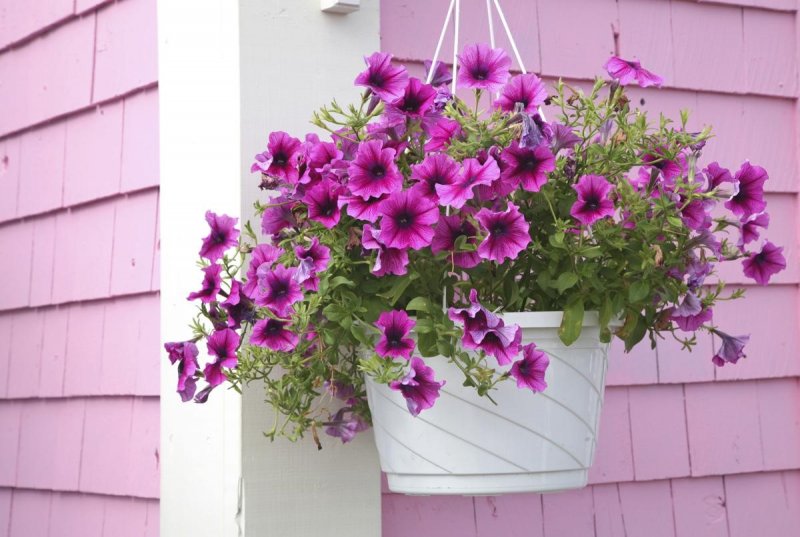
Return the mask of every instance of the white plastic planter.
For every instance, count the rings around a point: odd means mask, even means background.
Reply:
[[[414,418],[409,412],[401,393],[367,379],[367,391],[382,470],[387,474],[390,491],[410,494],[494,495],[503,493],[556,491],[584,487],[587,483],[588,471],[593,461],[607,365],[607,345],[599,342],[598,315],[587,312],[581,337],[569,347],[562,344],[557,334],[562,312],[504,313],[505,324],[519,324],[523,331],[523,344],[533,342],[551,358],[546,375],[548,389],[538,394],[517,387],[513,379],[500,383],[492,395],[497,405],[463,385],[463,373],[441,356],[424,360],[435,370],[435,378],[447,381],[436,404]]]

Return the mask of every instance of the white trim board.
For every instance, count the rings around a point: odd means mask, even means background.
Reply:
[[[264,148],[269,130],[284,130],[300,137],[308,130],[311,112],[334,97],[343,103],[355,100],[358,94],[351,82],[364,67],[362,57],[379,49],[379,0],[366,0],[359,11],[346,16],[322,13],[316,0],[196,0],[189,8],[183,1],[158,1],[161,174],[160,214],[161,238],[161,341],[189,338],[188,322],[195,307],[184,299],[202,280],[195,265],[201,237],[208,233],[203,217],[206,209],[248,217],[257,192],[258,178],[248,173],[252,156]],[[260,386],[253,386],[241,397],[228,390],[216,390],[206,405],[182,404],[175,393],[176,371],[162,358],[161,441],[161,535],[295,537],[319,534],[367,537],[380,536],[380,476],[375,449],[369,432],[346,447],[328,438],[321,453],[309,442],[297,446],[281,440],[271,443],[261,435],[269,421]]]

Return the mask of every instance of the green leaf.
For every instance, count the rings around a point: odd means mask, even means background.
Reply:
[[[568,303],[564,310],[562,321],[559,331],[559,336],[561,340],[565,345],[569,346],[577,340],[581,333],[584,314],[584,304],[582,298],[577,298]]]
[[[628,352],[638,343],[642,340],[647,330],[647,325],[643,316],[637,313],[628,313],[625,324],[620,332],[620,336],[623,340],[625,344],[625,351]]]
[[[600,335],[600,339],[602,343],[609,343],[611,340],[611,332],[608,325],[613,315],[613,304],[611,298],[607,296],[602,301],[599,311]]]
[[[423,357],[430,357],[437,356],[439,353],[437,345],[438,337],[435,332],[429,332],[431,333],[418,334],[417,342],[418,344],[418,350]]]
[[[338,304],[330,304],[323,309],[323,313],[327,319],[333,322],[339,322],[345,317],[350,315],[350,312]]]
[[[577,274],[570,272],[566,272],[561,274],[558,278],[555,283],[555,287],[558,291],[563,293],[566,290],[574,286],[578,282],[578,278]]]
[[[355,323],[351,325],[350,330],[351,334],[355,337],[356,340],[365,345],[371,346],[373,342],[366,332],[365,327],[360,323]]]
[[[343,276],[336,276],[330,280],[330,288],[333,289],[342,285],[350,287],[355,287],[356,284],[352,281]]]
[[[419,318],[414,328],[414,332],[418,334],[428,334],[434,332],[435,328],[433,319],[429,318]]]
[[[378,295],[387,299],[392,306],[396,303],[413,281],[419,278],[419,274],[413,273],[397,279],[389,290],[383,293],[378,293]]]
[[[642,300],[647,297],[650,291],[649,285],[644,281],[637,281],[632,284],[629,289],[629,298],[630,302],[637,302]]]
[[[430,306],[430,302],[428,298],[424,297],[416,297],[407,304],[405,309],[411,311],[421,311],[425,312],[429,311]]]
[[[552,246],[556,248],[564,249],[565,248],[564,244],[565,234],[564,232],[558,232],[549,236],[549,241]]]

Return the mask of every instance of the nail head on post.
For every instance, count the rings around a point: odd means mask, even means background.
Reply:
[[[327,13],[346,14],[359,10],[360,6],[360,0],[320,0],[320,10]]]

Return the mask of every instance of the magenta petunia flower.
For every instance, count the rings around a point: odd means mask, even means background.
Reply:
[[[560,123],[550,123],[552,133],[551,138],[551,152],[555,155],[562,149],[571,149],[581,141],[581,138],[575,134],[571,127]]]
[[[435,203],[439,203],[439,197],[436,191],[436,185],[451,185],[455,180],[459,170],[458,163],[446,154],[442,153],[428,155],[421,164],[412,165],[410,179],[417,182],[412,188],[417,194],[430,200]]]
[[[210,211],[206,211],[205,217],[211,229],[210,234],[203,239],[202,246],[199,253],[200,257],[205,258],[212,262],[216,261],[223,257],[224,252],[230,248],[238,245],[239,230],[235,226],[239,219],[224,215],[218,215]]]
[[[488,310],[479,303],[476,289],[472,289],[469,296],[470,306],[462,309],[454,308],[448,308],[448,315],[450,319],[463,325],[464,329],[462,340],[463,347],[470,350],[480,349],[497,359],[499,365],[507,365],[520,352],[521,330],[518,325],[506,326],[502,319]]]
[[[422,359],[416,357],[411,360],[409,372],[399,381],[392,381],[389,386],[394,390],[400,391],[406,400],[407,406],[412,415],[417,416],[421,411],[432,407],[439,396],[441,387],[445,384],[445,381],[439,382],[435,382],[433,369],[425,365]]]
[[[335,162],[339,162],[343,157],[343,152],[337,149],[336,145],[331,142],[321,142],[317,141],[312,143],[308,143],[307,154],[307,176],[305,180],[301,178],[300,183],[320,180],[325,174],[331,171]]]
[[[531,192],[538,192],[543,184],[547,181],[547,173],[555,170],[555,156],[545,144],[535,147],[522,148],[516,140],[502,152],[501,158],[505,166],[500,176],[515,186],[521,184],[522,188]]]
[[[786,268],[786,260],[783,254],[783,247],[779,247],[769,241],[764,242],[761,252],[752,254],[742,261],[744,275],[753,279],[760,285],[767,285],[772,275],[780,272]]]
[[[195,394],[196,388],[196,383],[194,376],[199,367],[197,359],[199,351],[196,345],[193,341],[186,341],[184,342],[175,342],[165,343],[164,347],[168,354],[169,359],[172,364],[178,363],[178,377],[177,391],[183,402],[191,400]]]
[[[331,417],[330,421],[326,424],[325,433],[330,436],[339,438],[343,443],[347,443],[353,440],[356,434],[369,428],[369,424],[347,406],[338,410],[335,415]]]
[[[350,165],[348,169],[350,178],[348,186],[352,194],[360,196],[365,199],[391,193],[401,189],[403,178],[394,161],[395,149],[385,148],[380,140],[374,140],[361,143],[356,158]]]
[[[515,112],[517,105],[521,106],[521,112],[528,114],[535,113],[540,105],[544,104],[547,97],[545,86],[541,79],[535,74],[529,73],[514,76],[510,80],[503,88],[499,98],[494,102],[495,107],[507,112]]]
[[[407,266],[409,262],[408,253],[406,249],[391,248],[386,246],[382,240],[380,230],[373,229],[371,225],[368,224],[363,227],[362,242],[363,247],[368,250],[377,250],[376,260],[371,272],[378,277],[388,274],[399,275],[405,275],[407,272]]]
[[[490,185],[500,177],[500,170],[494,158],[489,158],[482,165],[476,158],[468,158],[463,161],[461,170],[452,184],[446,184],[436,185],[436,191],[439,196],[441,205],[448,205],[460,209],[466,202],[474,197],[473,187],[480,185]]]
[[[246,281],[242,289],[245,295],[251,299],[255,297],[258,291],[258,282],[257,271],[261,266],[267,264],[269,269],[275,261],[284,253],[283,249],[274,246],[270,244],[257,244],[250,254],[250,263],[246,275]]]
[[[277,235],[284,229],[293,227],[297,225],[296,219],[292,211],[297,204],[283,194],[276,197],[269,199],[262,216],[262,232],[267,235]]]
[[[227,369],[235,368],[238,363],[238,358],[236,352],[240,342],[240,338],[235,331],[228,329],[216,331],[209,336],[207,343],[208,354],[216,357],[215,361],[207,364],[204,369],[204,376],[206,380],[211,388],[215,387],[223,383],[227,377],[221,368],[229,368]]]
[[[303,200],[307,205],[309,219],[319,222],[325,227],[329,229],[333,228],[339,221],[341,214],[339,203],[339,197],[344,189],[340,184],[333,182],[326,178],[306,192]]]
[[[728,363],[737,363],[739,359],[746,357],[744,350],[745,345],[749,342],[749,335],[739,336],[732,336],[714,328],[713,334],[719,337],[721,341],[720,348],[712,359],[712,361],[716,366],[721,367]]]
[[[405,311],[399,310],[382,312],[375,324],[381,329],[382,335],[376,346],[375,350],[378,355],[382,357],[399,357],[408,360],[415,347],[415,343],[413,339],[407,337],[416,324],[408,315]]]
[[[408,75],[405,67],[392,65],[392,54],[377,52],[364,58],[368,69],[359,74],[355,80],[355,85],[368,88],[380,98],[387,102],[391,102],[401,97],[408,81]]]
[[[228,328],[237,329],[241,327],[242,322],[251,322],[254,316],[254,309],[252,301],[243,293],[244,285],[239,281],[234,279],[231,282],[230,290],[227,299],[219,305],[227,312],[227,322],[226,324]]]
[[[733,177],[728,169],[722,167],[716,162],[711,162],[703,171],[703,172],[707,179],[708,183],[706,191],[710,191],[720,187],[724,183],[734,183]]]
[[[597,221],[603,218],[614,215],[614,206],[612,202],[608,197],[613,188],[611,184],[602,176],[594,175],[584,175],[579,180],[577,184],[572,186],[578,194],[578,198],[571,208],[570,214],[584,225],[590,226]]]
[[[210,303],[216,301],[221,285],[221,279],[220,274],[222,269],[222,265],[212,264],[202,269],[204,277],[200,291],[190,293],[186,299],[190,301],[199,299],[204,303]]]
[[[297,182],[299,177],[298,161],[302,151],[302,142],[283,131],[271,132],[269,138],[267,152],[256,156],[256,161],[251,168],[251,172],[258,170],[265,174],[282,179],[293,184]]]
[[[412,77],[408,81],[403,93],[400,98],[386,105],[385,113],[391,122],[397,119],[404,121],[406,117],[421,119],[431,108],[437,91],[430,85],[424,83],[419,79]]]
[[[453,251],[456,243],[459,237],[466,237],[466,244],[476,244],[477,229],[467,220],[455,215],[441,216],[435,228],[431,248],[432,253],[436,254],[442,251]],[[452,252],[452,260],[454,265],[464,268],[471,268],[477,266],[481,261],[479,254],[475,251]]]
[[[257,321],[254,326],[250,339],[251,344],[271,349],[276,351],[287,352],[294,350],[298,343],[299,339],[298,335],[286,329],[288,322],[270,318]]]
[[[743,218],[762,212],[766,207],[766,203],[764,199],[764,184],[768,178],[767,172],[761,166],[753,166],[748,162],[744,162],[734,178],[735,193],[732,198],[725,203],[725,207],[729,209],[736,216]]]
[[[769,213],[763,212],[744,218],[740,223],[740,228],[741,234],[738,243],[738,247],[743,250],[745,245],[758,239],[760,235],[758,228],[768,229],[770,221]]]
[[[493,49],[485,43],[466,46],[458,57],[459,65],[457,83],[459,88],[483,89],[490,91],[498,91],[506,82],[510,75],[509,71],[511,64],[511,60],[504,50],[499,48]]]
[[[381,221],[380,219],[381,239],[385,245],[391,248],[405,249],[409,248],[417,250],[429,245],[434,234],[432,226],[439,220],[439,207],[413,190],[406,190],[391,195],[380,207]]]
[[[340,206],[346,205],[348,215],[359,220],[375,223],[380,216],[380,206],[387,196],[370,197],[365,199],[360,196],[347,195],[338,197]]]
[[[661,152],[657,151],[651,154],[646,154],[642,156],[642,160],[645,166],[649,169],[656,169],[659,173],[665,183],[674,185],[674,179],[681,175],[685,166],[685,156],[682,154],[677,157],[678,161],[667,159]]]
[[[612,56],[604,66],[610,76],[619,81],[620,85],[628,85],[635,81],[643,88],[651,86],[660,87],[663,83],[663,78],[641,67],[640,62],[635,60],[625,60],[617,56]]]
[[[453,138],[461,134],[461,129],[460,125],[457,121],[445,118],[440,118],[428,131],[429,138],[424,148],[428,152],[440,151],[448,146]]]
[[[530,244],[529,225],[514,203],[509,202],[506,211],[496,212],[483,208],[475,215],[482,227],[488,234],[478,248],[477,252],[481,258],[501,263],[507,258],[514,259]]]
[[[712,224],[712,218],[708,211],[713,207],[713,203],[708,203],[707,200],[699,199],[694,199],[682,207],[681,212],[682,220],[687,227],[694,230],[698,230],[710,228]]]
[[[430,83],[432,86],[436,87],[450,84],[452,81],[452,72],[449,66],[441,61],[437,61],[435,69],[432,77]],[[426,81],[430,72],[432,64],[432,60],[425,60],[423,63],[425,69]]]
[[[534,343],[530,343],[522,348],[523,356],[521,360],[514,362],[509,372],[512,377],[516,379],[517,386],[520,388],[527,388],[535,392],[543,392],[547,387],[547,383],[545,380],[546,371],[550,363],[548,355],[544,352],[538,349]]]
[[[285,317],[291,310],[293,304],[303,299],[303,295],[298,281],[296,268],[288,268],[280,263],[273,268],[263,266],[259,268],[257,272],[259,287],[259,292],[255,299],[256,305],[269,307],[278,317]]]

